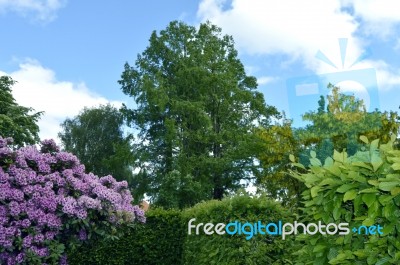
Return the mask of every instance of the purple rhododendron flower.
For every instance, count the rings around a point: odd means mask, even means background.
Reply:
[[[77,239],[81,241],[87,240],[91,226],[98,226],[105,220],[117,225],[131,222],[135,220],[145,222],[144,212],[137,206],[132,205],[132,197],[126,181],[118,182],[111,176],[98,177],[91,173],[85,173],[85,168],[73,154],[62,152],[53,140],[42,141],[40,151],[34,146],[29,146],[14,150],[8,147],[13,139],[0,137],[0,264],[16,264],[27,263],[27,257],[33,254],[40,258],[43,264],[51,261],[47,258],[52,254],[49,241],[56,242],[66,238]],[[67,258],[64,253],[59,260],[59,264],[67,264]]]

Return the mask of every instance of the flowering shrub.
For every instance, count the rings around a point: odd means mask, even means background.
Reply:
[[[113,238],[118,238],[121,229],[115,228],[124,225],[131,225],[134,220],[145,222],[144,212],[137,206],[132,206],[132,195],[128,189],[126,181],[118,182],[111,176],[98,177],[91,173],[87,174],[84,167],[73,154],[60,151],[53,140],[46,140],[42,142],[40,151],[34,146],[24,147],[14,151],[7,146],[13,142],[10,138],[5,139],[0,137],[0,264],[66,264],[66,257],[63,251],[66,245],[71,248],[78,246],[87,239],[97,236]]]

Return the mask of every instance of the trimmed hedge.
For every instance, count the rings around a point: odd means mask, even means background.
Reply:
[[[283,241],[280,236],[255,235],[247,241],[246,236],[242,234],[228,235],[206,235],[201,228],[199,235],[194,235],[195,229],[192,229],[192,234],[187,236],[185,241],[183,255],[183,264],[192,265],[215,264],[226,265],[281,264],[291,264],[289,254],[289,249],[293,241],[290,237]],[[186,224],[192,218],[197,218],[192,224],[207,223],[209,222],[214,224],[221,223],[227,224],[231,222],[252,223],[260,221],[264,224],[270,222],[277,222],[280,220],[291,223],[292,219],[284,208],[277,203],[269,200],[265,197],[257,198],[253,198],[247,195],[240,195],[218,201],[214,200],[198,204],[184,212],[184,219],[186,219]]]
[[[154,264],[181,264],[182,250],[182,246],[186,230],[183,226],[181,218],[181,212],[174,210],[155,209],[147,212],[145,224],[138,224],[126,231],[126,235],[118,240],[110,241],[99,241],[90,243],[91,246],[86,246],[68,254],[68,263],[71,265],[89,265],[102,264],[100,265],[146,264],[150,265]]]
[[[201,203],[184,211],[173,210],[153,209],[146,214],[146,224],[137,224],[127,232],[125,237],[115,241],[103,241],[93,242],[91,247],[83,247],[67,256],[70,265],[106,264],[115,265],[127,264],[192,265],[225,264],[229,265],[258,264],[291,264],[289,258],[292,248],[293,239],[289,238],[282,240],[280,236],[255,235],[250,240],[246,240],[246,235],[205,235],[203,231],[198,235],[194,235],[194,228],[192,234],[188,236],[188,221],[193,218],[197,220],[192,224],[205,223],[228,223],[236,221],[247,222],[255,222],[259,220],[263,223],[282,221],[291,223],[292,219],[284,208],[277,203],[264,198],[253,198],[247,195],[239,195],[218,201],[214,200]]]

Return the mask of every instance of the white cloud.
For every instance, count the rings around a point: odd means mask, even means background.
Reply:
[[[400,3],[395,0],[374,1],[370,0],[310,0],[306,3],[302,1],[286,0],[277,1],[269,0],[202,0],[199,5],[197,15],[202,22],[208,20],[221,27],[224,32],[234,37],[238,49],[251,55],[285,54],[292,62],[282,62],[282,64],[292,63],[297,59],[301,59],[305,66],[318,74],[368,68],[376,68],[379,89],[386,90],[400,84],[399,71],[392,69],[382,61],[369,61],[365,59],[356,64],[352,65],[365,50],[366,40],[355,34],[360,28],[358,17],[362,17],[364,21],[374,22],[377,27],[386,21],[392,23],[400,22]],[[338,38],[348,38],[346,54],[343,66]],[[337,68],[331,66],[315,57],[318,50],[327,56]],[[352,7],[355,11],[351,13],[343,7]],[[265,81],[271,81],[268,79],[261,79],[261,83]],[[379,28],[381,35],[384,29]]]
[[[20,64],[18,70],[10,73],[5,73],[0,71],[0,75],[9,75],[18,82],[12,88],[14,98],[15,98],[18,104],[28,107],[32,107],[37,111],[43,111],[45,112],[38,124],[40,128],[40,135],[41,139],[47,139],[49,138],[56,139],[58,133],[61,130],[59,125],[68,117],[71,118],[76,115],[85,107],[93,107],[102,104],[112,103],[115,106],[120,106],[122,102],[111,102],[105,98],[90,91],[84,83],[74,83],[66,81],[58,81],[53,70],[45,68],[36,61],[29,60]]]
[[[307,2],[288,0],[275,1],[269,0],[255,0],[251,1],[245,0],[202,0],[199,6],[197,15],[202,21],[209,20],[223,28],[225,33],[233,35],[239,49],[250,54],[273,54],[278,53],[289,54],[293,57],[302,58],[310,68],[316,68],[314,55],[319,48],[324,47],[331,50],[337,51],[337,38],[350,38],[358,27],[356,20],[350,15],[342,10],[339,2],[335,0],[322,1],[318,0],[311,0]],[[224,10],[223,6],[228,2],[231,3],[231,7]]]
[[[258,84],[261,85],[265,85],[273,82],[277,80],[277,78],[276,77],[264,76],[260,76],[262,77],[258,77],[257,80]]]
[[[57,11],[61,8],[65,6],[67,0],[0,0],[0,13],[3,12],[12,11],[16,12],[21,15],[25,16],[29,14],[34,14],[35,19],[42,21],[49,21],[53,20],[56,16]]]
[[[400,2],[396,0],[382,0],[378,1],[374,0],[342,0],[343,6],[347,7],[351,7],[354,12],[354,16],[361,20],[363,23],[362,31],[367,35],[375,35],[381,38],[388,38],[392,37],[395,29],[396,24],[400,23]]]
[[[374,68],[376,69],[377,75],[377,79],[379,87],[383,90],[396,89],[398,90],[400,87],[400,69],[395,69],[385,62],[381,60],[382,61],[375,61],[371,63]]]
[[[362,17],[365,20],[380,22],[383,20],[389,22],[400,22],[400,4],[398,0],[378,0],[380,1],[372,0],[341,0],[343,6],[350,6],[354,8],[355,15]]]

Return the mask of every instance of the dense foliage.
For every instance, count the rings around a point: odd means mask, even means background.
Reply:
[[[326,224],[345,222],[349,223],[350,233],[344,236],[336,235],[328,235],[298,236],[303,247],[297,254],[297,264],[373,264],[377,265],[390,264],[399,264],[400,256],[400,161],[400,151],[392,148],[395,140],[395,136],[387,143],[379,145],[379,140],[375,140],[370,143],[366,137],[362,135],[361,140],[366,144],[363,151],[358,151],[354,156],[348,156],[346,152],[339,152],[335,151],[332,157],[328,157],[323,164],[317,157],[315,152],[311,152],[310,165],[308,172],[303,174],[293,173],[294,177],[305,183],[307,190],[303,193],[304,205],[302,216],[305,221],[322,221]],[[367,226],[378,225],[383,228],[383,234],[376,233],[366,235],[364,230],[360,233],[351,229],[358,228],[362,225]],[[303,170],[304,166],[300,164],[293,164]]]
[[[335,150],[340,152],[344,151],[349,155],[353,155],[362,148],[362,143],[359,139],[360,134],[372,139],[380,139],[386,143],[393,135],[397,136],[399,132],[399,115],[395,112],[381,112],[377,110],[367,112],[363,101],[354,96],[341,93],[340,88],[329,84],[332,94],[320,98],[317,110],[308,112],[303,115],[303,119],[311,123],[301,128],[293,128],[290,120],[284,119],[271,126],[259,128],[258,133],[263,145],[258,157],[264,170],[257,177],[257,187],[267,192],[271,197],[279,200],[289,206],[297,206],[304,187],[299,181],[290,177],[288,173],[290,167],[289,154],[293,154],[305,167],[310,166],[309,157],[310,150],[316,153],[316,158],[322,161],[331,156]]]
[[[139,55],[133,67],[127,63],[120,82],[123,92],[135,100],[135,108],[131,109],[125,106],[123,110],[131,126],[139,130],[139,142],[138,149],[140,173],[135,178],[138,188],[144,190],[153,197],[156,203],[166,206],[159,198],[160,193],[174,193],[165,182],[174,170],[180,174],[173,174],[172,178],[181,177],[177,182],[180,186],[173,189],[182,189],[190,191],[193,199],[188,201],[181,199],[178,192],[175,198],[179,207],[189,206],[196,202],[212,198],[221,199],[228,190],[238,189],[241,180],[249,179],[253,177],[256,138],[254,132],[257,125],[268,124],[271,116],[277,114],[276,108],[265,105],[263,94],[256,90],[257,86],[256,78],[247,75],[235,49],[232,37],[222,35],[220,28],[209,23],[201,24],[198,28],[174,21],[164,30],[151,34],[150,43],[143,53]]]
[[[54,264],[59,261],[66,264],[65,247],[73,248],[88,238],[94,238],[98,235],[115,238],[120,234],[116,227],[130,224],[137,218],[140,222],[145,220],[142,210],[132,204],[132,197],[130,192],[127,188],[127,181],[117,182],[112,176],[98,177],[91,173],[86,174],[83,166],[74,155],[66,152],[61,152],[52,140],[42,141],[40,151],[34,146],[23,147],[14,151],[7,146],[12,143],[12,139],[0,138],[0,264],[38,264],[47,263]]]
[[[299,181],[291,177],[289,173],[290,165],[289,154],[298,154],[303,150],[299,140],[296,137],[291,126],[292,125],[290,120],[283,118],[267,128],[259,128],[258,133],[262,147],[258,156],[262,169],[257,176],[256,186],[259,191],[264,191],[270,198],[278,200],[282,202],[285,207],[299,207],[300,197],[299,196],[304,189],[304,185]]]
[[[12,95],[11,87],[15,84],[14,80],[7,76],[0,76],[0,136],[5,137],[12,137],[14,140],[13,144],[16,146],[23,146],[27,144],[33,144],[39,142],[39,128],[37,123],[42,113],[43,112],[31,113],[34,109],[18,105]]]
[[[180,211],[174,209],[166,210],[156,208],[146,213],[146,224],[138,224],[127,232],[127,236],[115,241],[99,241],[96,245],[83,247],[71,254],[71,264],[75,265],[86,264],[103,264],[107,265],[130,264],[134,261],[140,264],[159,265],[163,264],[186,265],[223,264],[230,265],[241,264],[290,264],[290,254],[293,241],[289,240],[284,241],[278,236],[255,235],[250,241],[243,235],[207,235],[203,233],[199,235],[188,235],[188,221],[193,218],[197,219],[194,223],[228,223],[232,221],[255,222],[259,220],[263,222],[282,220],[291,222],[292,218],[280,205],[265,198],[253,198],[247,195],[237,195],[220,201],[212,200],[198,204],[192,208]]]
[[[119,265],[144,264],[149,265],[166,264],[177,265],[182,264],[182,254],[184,239],[186,236],[186,227],[182,220],[182,213],[177,210],[152,209],[146,213],[146,224],[137,223],[134,227],[125,228],[124,232],[124,236],[117,240],[99,240],[92,244],[81,247],[68,254],[70,265],[93,265],[97,264],[108,265]]]
[[[327,96],[325,101],[321,95],[318,111],[311,111],[303,115],[303,119],[312,123],[304,128],[299,129],[297,132],[298,137],[304,145],[309,147],[316,145],[315,149],[318,158],[324,161],[326,157],[330,156],[334,149],[340,151],[346,150],[349,155],[355,154],[360,149],[361,145],[358,139],[360,135],[364,135],[372,139],[380,139],[385,142],[389,140],[392,135],[397,135],[399,131],[398,114],[395,112],[382,112],[375,110],[371,112],[367,112],[363,100],[358,99],[353,95],[347,95],[340,92],[340,88],[330,85],[332,94]]]
[[[134,161],[134,157],[132,152],[131,137],[125,137],[123,130],[123,121],[122,114],[115,108],[110,105],[103,105],[96,108],[86,108],[78,115],[71,119],[67,119],[61,124],[63,131],[58,134],[65,151],[70,152],[77,156],[88,172],[91,172],[97,175],[111,175],[118,180],[130,180],[132,175],[132,165]]]
[[[189,265],[218,264],[219,265],[244,265],[267,264],[291,264],[291,251],[292,243],[291,238],[284,240],[279,236],[255,234],[251,239],[247,240],[245,235],[241,234],[229,235],[210,235],[200,232],[200,235],[187,235],[183,253],[184,264]],[[265,196],[253,197],[244,194],[240,194],[235,196],[226,198],[221,201],[213,200],[201,203],[196,205],[185,212],[186,221],[195,217],[195,224],[212,222],[213,224],[222,223],[227,224],[231,222],[254,223],[260,221],[265,224],[271,222],[292,222],[293,216],[276,202],[269,200]]]

